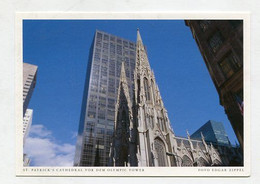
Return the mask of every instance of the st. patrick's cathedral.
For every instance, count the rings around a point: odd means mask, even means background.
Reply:
[[[202,132],[200,140],[191,139],[187,131],[187,138],[176,136],[171,126],[166,109],[164,106],[154,74],[150,67],[146,51],[140,35],[139,30],[137,30],[136,57],[136,62],[134,74],[134,84],[133,99],[131,99],[128,85],[126,77],[124,63],[122,63],[121,74],[116,106],[114,133],[110,151],[109,166],[131,166],[138,167],[169,166],[222,166],[241,165],[242,157],[238,150],[231,146],[227,146],[215,145],[205,140]]]

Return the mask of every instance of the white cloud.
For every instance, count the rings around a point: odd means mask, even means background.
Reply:
[[[75,146],[71,144],[66,143],[62,144],[58,144],[55,140],[52,135],[52,132],[46,128],[42,125],[32,125],[29,136],[26,140],[26,145],[25,143],[24,151],[28,156],[31,160],[31,165],[36,166],[73,166],[73,162],[75,150]]]
[[[32,125],[30,129],[30,136],[44,137],[48,137],[51,136],[52,132],[50,131],[42,125],[40,124],[36,124],[38,125]]]

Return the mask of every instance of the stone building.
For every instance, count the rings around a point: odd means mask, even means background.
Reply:
[[[225,111],[237,137],[237,138],[243,150],[243,129],[244,125],[243,120],[243,20],[185,20],[186,25],[190,27],[194,39],[195,39],[208,70],[219,95],[220,104],[224,107]]]
[[[130,92],[126,77],[124,63],[122,66],[117,99],[114,132],[113,139],[111,145],[109,165],[112,166],[136,166],[140,167],[165,166],[212,166],[229,165],[231,161],[222,159],[219,152],[212,143],[207,143],[202,135],[201,140],[192,140],[187,132],[187,138],[177,137],[173,131],[165,108],[161,97],[158,85],[156,83],[154,74],[150,67],[147,55],[138,29],[137,33],[136,54],[136,62],[134,74],[134,79],[133,100],[131,100]],[[223,148],[223,155],[228,152]]]

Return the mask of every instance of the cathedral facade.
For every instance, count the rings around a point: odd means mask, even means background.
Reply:
[[[109,166],[123,166],[146,167],[194,166],[217,166],[230,165],[232,159],[234,160],[232,155],[239,155],[231,145],[229,148],[219,146],[217,147],[205,140],[202,134],[200,140],[191,139],[187,131],[187,138],[177,137],[171,127],[166,108],[164,106],[157,83],[156,83],[154,74],[150,67],[146,51],[140,35],[139,30],[137,30],[136,57],[136,62],[134,74],[134,80],[133,95],[132,100],[130,93],[125,72],[124,62],[122,63],[120,81],[118,91],[117,101],[115,109],[115,119],[114,134],[112,140],[109,159]]]

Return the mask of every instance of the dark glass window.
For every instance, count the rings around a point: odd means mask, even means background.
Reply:
[[[209,42],[209,45],[214,53],[216,53],[219,49],[223,43],[224,41],[224,39],[221,33],[219,32],[221,31],[216,31],[218,32],[214,32],[216,33],[211,37],[210,38],[208,42]]]
[[[107,112],[107,119],[113,121],[114,121],[115,111],[115,110],[108,109]]]
[[[115,44],[114,43],[110,43],[110,53],[115,54]]]
[[[117,42],[118,44],[122,44],[122,40],[119,38],[117,38]]]
[[[117,54],[122,55],[122,46],[121,45],[117,45]]]
[[[107,57],[108,58],[105,54],[103,59],[102,57],[102,63],[103,65],[107,65],[108,61]]]
[[[220,62],[219,65],[225,77],[228,78],[233,75],[233,73],[237,71],[242,65],[242,63],[237,60],[235,56],[231,53]]]
[[[99,109],[98,116],[99,119],[105,119],[105,109]]]
[[[205,32],[208,28],[211,23],[211,21],[209,20],[201,20],[200,22],[199,20],[199,25],[203,32]]]
[[[135,57],[135,52],[134,51],[130,51],[130,57]]]
[[[223,74],[224,72],[225,77],[229,78],[229,77],[233,75],[234,71],[233,71],[231,66],[230,65],[228,60],[226,59],[224,59],[221,63],[220,61],[220,66],[222,70]]]
[[[101,56],[101,52],[97,51],[96,51],[94,55],[94,59],[96,63],[99,63]]]
[[[96,114],[96,112],[88,111],[88,117],[91,118],[95,118]]]
[[[108,49],[108,43],[104,42],[103,44],[103,48],[106,49]]]
[[[107,41],[109,40],[109,36],[105,34],[104,36],[104,40]]]
[[[110,98],[108,98],[108,108],[113,109],[115,108],[115,100]]]
[[[115,60],[113,59],[111,59],[109,63],[109,75],[111,76],[115,76]]]
[[[110,36],[110,41],[115,41],[115,37],[114,36]]]
[[[133,43],[129,43],[129,45],[130,49],[134,50],[134,44]]]

